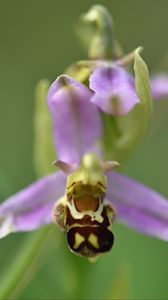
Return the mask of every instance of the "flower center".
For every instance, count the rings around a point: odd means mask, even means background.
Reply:
[[[78,255],[88,257],[96,257],[108,251],[112,248],[114,241],[114,236],[111,229],[115,216],[115,211],[112,205],[105,201],[106,187],[106,177],[104,173],[103,166],[99,159],[92,154],[84,157],[81,163],[81,167],[72,173],[67,178],[67,183],[66,194],[61,200],[56,203],[54,210],[54,219],[59,226],[67,233],[67,241],[71,251]],[[108,164],[108,170],[109,168],[109,162]]]
[[[88,257],[95,257],[108,251],[112,248],[114,241],[114,236],[111,230],[111,226],[114,218],[114,210],[112,206],[104,201],[105,192],[100,189],[100,184],[98,183],[92,186],[87,184],[85,185],[80,182],[76,182],[78,183],[74,183],[72,191],[65,196],[62,201],[58,202],[54,210],[54,216],[55,220],[64,230],[67,234],[67,240],[70,250],[78,255]]]

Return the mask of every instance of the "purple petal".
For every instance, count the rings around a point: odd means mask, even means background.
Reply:
[[[81,157],[87,152],[97,151],[96,145],[101,137],[101,122],[99,113],[95,105],[90,102],[90,100],[92,93],[87,87],[70,77],[66,75],[62,75],[54,82],[50,88],[48,96],[48,102],[53,118],[54,124],[55,138],[55,142],[59,160],[70,163],[75,163],[79,164]]]
[[[149,188],[146,187],[141,184],[134,181],[125,176],[116,173],[112,173],[107,175],[108,179],[108,184],[107,199],[113,203],[117,207],[118,216],[118,220],[133,228],[137,230],[146,234],[158,237],[164,240],[168,241],[168,201],[162,196],[158,193]]]
[[[90,87],[95,93],[91,101],[97,105],[100,109],[109,114],[116,115],[122,115],[126,114],[133,109],[136,104],[140,102],[135,90],[134,78],[123,68],[115,66],[116,67],[101,67],[96,69],[90,77]]]
[[[164,73],[156,75],[151,79],[151,88],[152,96],[154,100],[159,100],[165,98],[163,97],[168,97],[168,75]]]
[[[10,197],[4,202],[0,206],[0,236],[1,238],[5,236],[11,232],[22,231],[27,231],[37,229],[37,228],[52,222],[52,209],[55,203],[60,197],[64,195],[66,183],[66,176],[62,172],[58,172],[53,174],[38,181],[14,195]]]

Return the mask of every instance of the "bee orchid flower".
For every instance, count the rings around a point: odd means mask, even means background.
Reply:
[[[114,242],[113,225],[114,221],[120,222],[133,229],[145,234],[150,235],[168,241],[168,202],[166,198],[149,188],[115,171],[118,166],[117,162],[104,162],[101,142],[103,131],[102,121],[99,108],[95,105],[96,99],[93,101],[94,92],[85,85],[66,75],[62,75],[51,85],[48,95],[48,104],[52,115],[54,128],[54,138],[58,160],[56,164],[60,170],[39,180],[16,194],[10,197],[0,205],[0,234],[1,238],[12,232],[36,230],[41,227],[56,221],[67,234],[68,245],[74,253],[89,257],[99,255],[110,250]],[[123,103],[125,95],[132,95],[132,103],[121,106],[123,110],[139,102],[138,97],[132,89],[132,79],[127,78],[124,87]],[[117,75],[121,80],[116,82],[112,80],[115,90],[122,93],[122,80],[126,76],[116,69]],[[92,85],[97,84],[101,90],[101,81],[98,85],[97,78],[91,77]],[[107,87],[110,84],[107,79]]]
[[[0,205],[0,238],[4,237],[10,233],[14,232],[35,230],[54,221],[66,233],[68,245],[71,251],[78,255],[90,258],[95,258],[111,249],[115,240],[113,225],[116,220],[139,232],[168,241],[168,202],[166,198],[149,188],[117,172],[118,162],[113,160],[106,160],[107,157],[117,160],[127,156],[141,141],[149,126],[152,106],[148,70],[146,65],[139,55],[140,48],[129,55],[121,57],[121,50],[113,34],[111,17],[105,8],[99,5],[94,7],[82,17],[87,23],[96,25],[97,30],[91,42],[89,54],[89,60],[85,61],[86,67],[80,65],[83,61],[74,64],[67,71],[67,75],[60,75],[51,86],[48,93],[48,104],[53,120],[55,150],[58,158],[54,163],[59,170],[51,175],[46,176],[9,198]],[[152,79],[152,94],[154,99],[167,95],[167,77],[162,77]],[[126,69],[125,64],[129,64],[134,60],[135,79]],[[49,133],[44,127],[44,135]],[[35,156],[38,160],[38,150]],[[40,151],[44,151],[41,146]]]

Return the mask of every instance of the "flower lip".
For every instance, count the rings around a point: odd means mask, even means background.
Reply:
[[[109,230],[104,228],[96,227],[92,227],[87,226],[83,227],[74,227],[70,229],[67,235],[67,239],[70,250],[77,254],[81,256],[90,257],[94,257],[96,256],[104,253],[110,251],[113,245],[114,241],[114,234]]]

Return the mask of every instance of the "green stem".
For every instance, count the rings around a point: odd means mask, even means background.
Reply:
[[[32,262],[36,259],[40,252],[48,236],[48,234],[51,229],[51,227],[47,227],[43,229],[42,229],[36,233],[34,233],[27,239],[22,248],[19,252],[17,256],[12,264],[5,274],[1,281],[0,299],[11,299],[12,296],[15,292],[18,286],[24,278],[25,274],[30,267],[32,266]],[[10,271],[13,270],[13,272]]]

